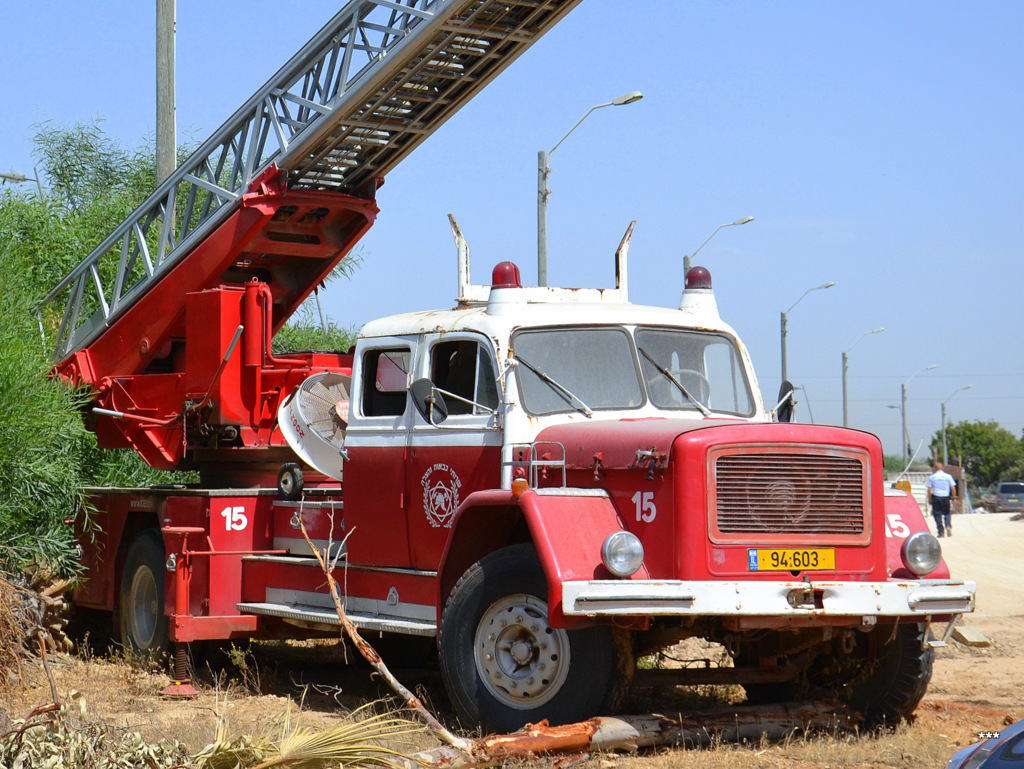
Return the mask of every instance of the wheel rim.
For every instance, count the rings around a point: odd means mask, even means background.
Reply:
[[[157,606],[158,596],[157,585],[152,571],[148,568],[138,568],[133,577],[130,592],[130,604],[128,608],[129,627],[131,632],[132,639],[140,650],[147,650],[152,644],[155,636],[158,613],[161,607]]]
[[[289,495],[295,490],[295,484],[293,476],[290,472],[283,472],[280,478],[280,489],[285,495]]]
[[[530,595],[518,594],[503,598],[490,606],[482,616],[475,635],[474,654],[478,674],[490,694],[503,705],[518,709],[531,709],[546,703],[559,692],[566,679],[570,664],[569,638],[565,630],[551,627],[547,620],[548,612],[546,603]]]

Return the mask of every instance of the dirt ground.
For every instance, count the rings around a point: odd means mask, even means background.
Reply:
[[[1024,717],[1024,521],[1013,521],[1007,513],[956,516],[953,537],[942,540],[944,555],[954,577],[977,581],[977,610],[960,624],[985,636],[988,646],[970,646],[955,642],[937,650],[932,683],[914,722],[886,735],[806,735],[796,732],[785,740],[734,745],[721,744],[708,749],[664,749],[635,755],[610,754],[584,758],[584,769],[665,769],[669,767],[806,767],[810,769],[845,766],[916,768],[942,766],[957,749],[977,740],[978,732],[996,731]],[[119,660],[59,656],[49,661],[58,697],[108,724],[140,731],[148,740],[176,739],[194,753],[215,739],[218,723],[226,724],[227,734],[277,736],[288,711],[293,722],[315,730],[329,727],[362,702],[389,696],[384,686],[372,678],[370,668],[359,661],[345,661],[338,645],[310,647],[276,644],[235,656],[242,664],[229,676],[198,675],[200,695],[192,700],[165,699],[156,693],[169,682],[168,677]],[[52,701],[50,686],[41,668],[28,668],[22,676],[25,685],[11,680],[0,694],[0,708],[11,718],[19,718],[36,706]],[[392,668],[398,678],[443,716],[448,708],[437,670]],[[433,746],[425,735],[407,746],[410,751]]]

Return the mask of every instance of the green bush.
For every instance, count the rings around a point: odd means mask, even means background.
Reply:
[[[44,192],[33,185],[0,188],[0,294],[5,306],[0,318],[0,476],[5,484],[0,501],[0,569],[10,573],[39,570],[65,577],[75,573],[71,520],[88,515],[83,488],[90,485],[141,485],[167,479],[148,468],[134,452],[101,451],[84,425],[81,412],[89,402],[88,396],[51,377],[52,363],[34,309],[46,292],[102,241],[153,189],[152,150],[127,153],[105,137],[97,124],[62,126],[43,124],[36,133],[36,153],[48,186]]]
[[[327,317],[322,323],[315,320],[307,306],[303,305],[295,316],[295,320],[282,328],[274,337],[272,344],[273,354],[279,355],[291,352],[308,350],[329,351],[347,351],[355,342],[356,334],[354,330],[341,328],[337,323]]]
[[[155,186],[155,154],[151,146],[130,153],[106,137],[97,123],[63,126],[47,123],[37,127],[35,152],[48,187],[42,191],[34,185],[0,186],[0,292],[5,307],[0,319],[0,469],[5,488],[0,492],[0,570],[10,573],[35,569],[70,577],[75,570],[71,520],[87,515],[85,486],[134,486],[195,480],[191,474],[158,473],[145,465],[136,452],[99,450],[93,435],[85,429],[81,410],[89,406],[89,396],[49,377],[53,366],[33,310],[47,292],[90,252],[151,193]],[[316,305],[308,302],[297,315],[297,322],[284,328],[275,339],[275,352],[304,349],[348,349],[355,334],[320,316]],[[361,261],[359,254],[349,256],[336,274],[348,274]],[[44,326],[54,328],[60,317],[46,317]]]
[[[5,312],[0,314],[0,420],[0,474],[5,487],[0,497],[0,568],[13,573],[28,563],[46,564],[62,574],[71,570],[70,529],[63,521],[74,518],[83,507],[81,461],[92,439],[85,429],[78,411],[85,398],[47,375],[48,362],[38,329],[31,321],[31,296],[26,293],[16,261],[13,265],[8,249],[0,248],[0,262],[6,266],[0,273],[0,295],[4,300]]]

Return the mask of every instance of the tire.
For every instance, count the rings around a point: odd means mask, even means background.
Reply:
[[[466,726],[509,732],[544,719],[554,724],[577,722],[613,709],[626,693],[632,664],[629,646],[606,625],[570,631],[548,625],[547,582],[533,545],[521,543],[491,553],[468,569],[453,589],[442,614],[439,641],[440,670],[452,703]]]
[[[302,495],[304,484],[304,478],[302,469],[297,463],[286,463],[280,469],[277,480],[277,489],[282,498],[288,501],[297,501]]]
[[[850,708],[863,714],[868,727],[893,726],[904,720],[912,721],[914,711],[926,692],[932,673],[935,650],[925,645],[928,635],[926,625],[922,624],[898,625],[894,638],[891,627],[879,627],[867,638],[871,646],[871,661],[865,675],[848,686],[845,699]]]
[[[894,632],[892,625],[877,627],[867,634],[856,633],[854,647],[844,651],[836,645],[817,655],[800,675],[798,681],[769,684],[744,685],[748,704],[755,705],[790,702],[803,698],[837,697],[852,710],[861,714],[867,727],[893,726],[904,720],[911,720],[913,712],[923,697],[931,678],[934,650],[924,645],[927,633],[925,624],[898,625]],[[755,665],[756,655],[748,655],[737,660],[739,666]]]
[[[168,618],[164,611],[165,594],[164,571],[165,555],[163,541],[156,530],[147,530],[140,533],[129,547],[123,569],[120,589],[119,622],[120,640],[127,652],[147,658],[156,659],[166,653],[169,643]]]

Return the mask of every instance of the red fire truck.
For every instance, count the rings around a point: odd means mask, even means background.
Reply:
[[[102,446],[135,449],[155,468],[199,470],[198,486],[93,490],[93,528],[81,537],[86,580],[72,594],[77,608],[110,617],[122,643],[141,652],[173,651],[175,677],[184,682],[186,645],[197,640],[306,637],[338,632],[339,619],[303,532],[333,559],[348,618],[363,630],[435,638],[446,689],[463,722],[508,730],[542,718],[568,723],[615,708],[629,687],[636,658],[693,636],[723,644],[732,664],[663,672],[671,684],[742,683],[753,702],[830,692],[873,721],[906,718],[920,701],[932,673],[929,623],[973,610],[974,584],[952,579],[912,497],[885,488],[880,441],[861,431],[795,423],[791,385],[765,403],[740,339],[719,317],[707,270],[690,269],[678,309],[630,305],[625,272],[628,232],[616,254],[614,290],[525,287],[514,263],[498,264],[488,286],[470,284],[468,248],[453,221],[459,256],[460,293],[453,308],[367,322],[352,351],[272,354],[270,339],[374,222],[374,191],[387,171],[576,3],[556,0],[353,1],[134,213],[50,293],[39,312],[54,338],[58,373],[95,393],[90,417]]]

